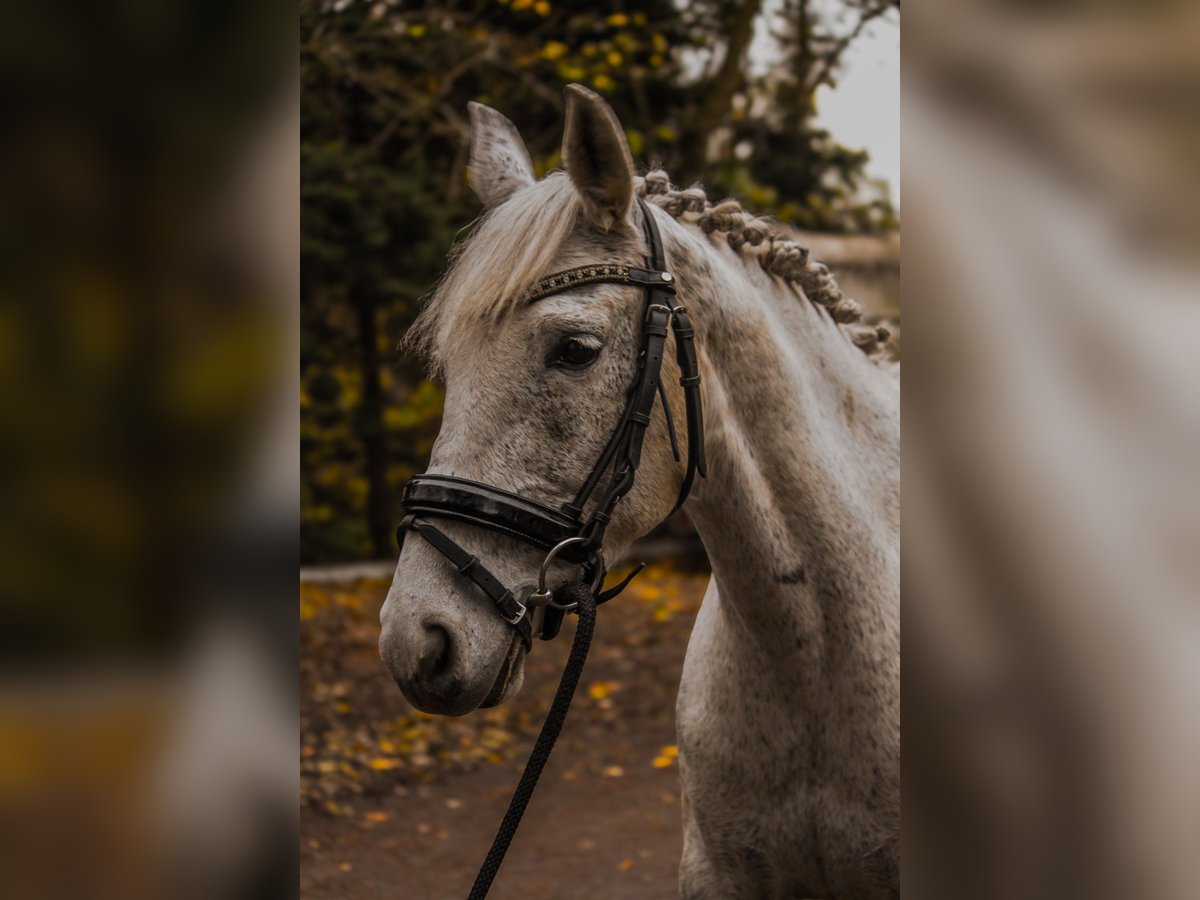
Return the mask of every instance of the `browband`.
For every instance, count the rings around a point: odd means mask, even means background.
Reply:
[[[599,283],[629,284],[647,287],[673,281],[671,273],[621,265],[603,264],[577,267],[550,275],[538,281],[521,295],[519,302],[528,303],[582,286]]]

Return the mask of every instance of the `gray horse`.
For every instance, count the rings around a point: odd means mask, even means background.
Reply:
[[[899,383],[897,370],[877,352],[886,334],[862,324],[856,303],[841,296],[826,269],[732,201],[710,206],[700,189],[673,191],[661,171],[637,178],[621,125],[602,98],[574,84],[567,88],[563,170],[536,181],[528,152],[513,123],[491,108],[472,103],[471,184],[488,211],[416,324],[413,339],[446,380],[445,416],[428,471],[481,481],[553,505],[569,500],[611,435],[633,374],[640,330],[641,289],[609,284],[585,286],[529,305],[515,302],[527,286],[546,273],[594,263],[643,264],[645,251],[635,193],[646,196],[663,237],[668,261],[698,334],[709,476],[697,484],[686,507],[706,546],[714,572],[688,646],[677,706],[684,837],[679,889],[681,898],[885,898],[899,895],[900,634]],[[380,653],[409,702],[426,711],[457,716],[513,696],[523,680],[523,647],[490,602],[423,540],[406,541],[381,618]],[[651,424],[635,486],[617,510],[605,543],[611,558],[657,525],[670,511],[682,480],[660,406]],[[445,521],[444,528],[508,584],[531,589],[541,553],[493,532]],[[680,432],[684,405],[672,353],[663,371]],[[568,351],[587,366],[554,365]]]

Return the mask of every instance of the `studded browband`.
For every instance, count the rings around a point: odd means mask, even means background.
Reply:
[[[660,233],[648,206],[638,197],[648,250],[647,268],[610,264],[581,266],[543,277],[521,295],[521,302],[532,302],[586,285],[605,283],[640,286],[647,292],[637,371],[627,393],[626,404],[609,441],[575,498],[557,509],[486,484],[455,477],[428,473],[412,477],[405,486],[402,500],[406,515],[396,534],[402,548],[406,532],[415,530],[492,600],[501,616],[517,630],[529,650],[534,632],[547,641],[558,632],[564,612],[544,589],[521,602],[480,561],[427,520],[439,518],[460,521],[497,532],[547,551],[541,578],[553,556],[585,566],[586,573],[598,586],[604,577],[603,540],[617,502],[632,488],[655,398],[661,397],[675,459],[680,459],[674,425],[659,375],[669,329],[674,335],[686,407],[687,455],[685,474],[673,512],[685,502],[697,475],[706,475],[699,374],[693,331],[685,307],[676,303],[674,278],[666,269]],[[598,604],[618,595],[640,569],[640,565],[622,583],[597,595]],[[609,480],[585,519],[583,512],[608,471]]]
[[[673,283],[673,276],[669,273],[629,266],[605,264],[599,265],[582,266],[562,271],[541,279],[525,291],[518,301],[528,303],[582,286],[599,283],[631,284],[651,287],[666,283]]]

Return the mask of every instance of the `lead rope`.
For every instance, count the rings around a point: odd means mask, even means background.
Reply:
[[[566,586],[559,601],[564,606],[577,602],[578,624],[568,659],[553,701],[497,833],[472,887],[468,900],[484,900],[505,856],[560,733],[584,667],[593,635],[596,615],[596,599],[587,584],[579,582]]]

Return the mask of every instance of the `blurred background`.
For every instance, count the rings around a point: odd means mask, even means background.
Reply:
[[[320,2],[301,3],[302,312],[301,537],[305,564],[392,557],[400,488],[409,476],[423,470],[439,423],[442,390],[395,348],[446,265],[446,253],[481,211],[465,180],[468,144],[467,102],[476,99],[510,116],[526,139],[539,175],[559,165],[564,84],[581,81],[601,93],[615,108],[641,171],[660,163],[681,187],[701,181],[713,201],[736,196],[751,210],[813,235],[813,253],[851,281],[846,290],[874,311],[898,313],[898,0],[753,0],[680,4],[665,0],[632,6],[541,0],[448,4]],[[853,79],[850,100],[838,102],[842,78]],[[852,137],[829,130],[831,119]]]

